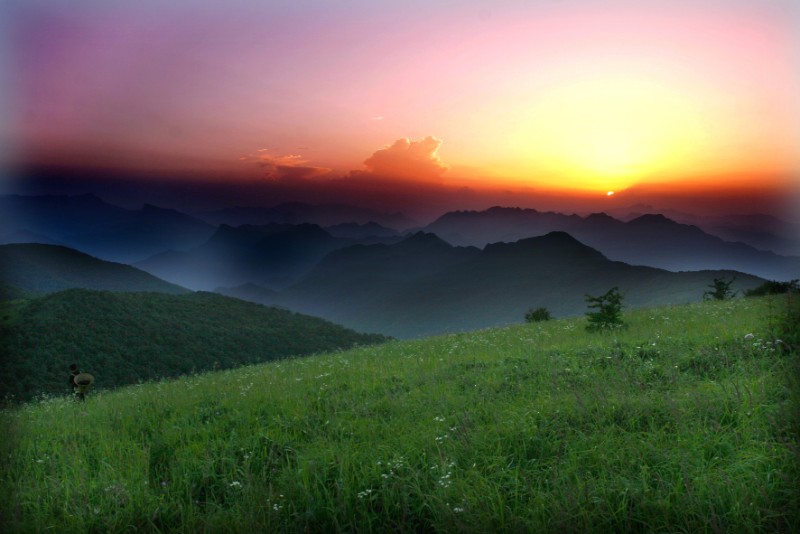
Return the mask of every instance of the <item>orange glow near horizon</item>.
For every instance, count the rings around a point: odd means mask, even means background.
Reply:
[[[26,66],[12,79],[14,119],[0,128],[0,137],[13,140],[21,164],[85,165],[111,169],[162,170],[189,177],[193,172],[229,181],[265,179],[287,183],[365,178],[389,184],[400,180],[455,188],[536,190],[624,198],[626,191],[640,187],[677,191],[792,187],[800,168],[798,41],[791,14],[797,9],[790,0],[765,3],[654,0],[647,3],[621,1],[600,7],[593,1],[557,3],[547,1],[440,4],[410,0],[401,7],[360,0],[327,6],[324,17],[309,4],[278,0],[237,10],[211,3],[207,11],[176,7],[165,11],[157,3],[129,9],[65,8],[54,0],[44,0],[38,9],[16,8],[5,17],[14,25],[14,63]]]

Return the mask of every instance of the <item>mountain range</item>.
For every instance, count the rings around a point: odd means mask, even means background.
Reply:
[[[319,226],[332,237],[366,243],[370,240],[388,242],[403,235],[399,230],[413,226],[413,221],[401,214],[388,214],[347,205],[287,203],[271,207],[236,207],[192,216],[170,209],[147,205],[137,210],[124,209],[108,203],[93,195],[67,196],[34,196],[0,195],[0,243],[25,243],[62,244],[104,259],[129,263],[141,262],[173,282],[191,287],[193,282],[176,278],[174,271],[181,270],[185,276],[191,269],[179,269],[181,259],[211,251],[222,227],[259,226],[274,228],[313,224]],[[668,212],[673,218],[651,213],[636,214],[636,209],[647,210],[647,205],[614,210],[615,217],[602,213],[583,216],[516,208],[496,207],[481,211],[457,211],[446,213],[428,225],[416,229],[437,234],[451,244],[482,247],[493,242],[509,242],[563,230],[615,260],[673,270],[732,269],[771,279],[786,280],[800,277],[800,257],[775,254],[800,249],[800,226],[766,215],[700,217],[680,212]],[[231,269],[224,267],[222,277],[204,276],[208,280],[194,289],[250,282],[279,287],[298,280],[298,273],[272,275],[269,268],[262,279],[225,278]],[[220,269],[195,264],[190,267],[213,272]],[[718,233],[708,234],[709,227]],[[342,241],[343,246],[355,243]]]
[[[281,214],[301,221],[306,215],[331,224],[326,227],[311,223],[221,224],[217,227],[173,210],[145,206],[138,211],[119,208],[91,195],[72,197],[0,197],[0,204],[13,209],[0,215],[6,235],[74,245],[80,252],[58,245],[6,245],[0,254],[4,299],[76,287],[130,291],[184,292],[188,290],[216,290],[224,294],[316,315],[358,330],[410,337],[519,322],[529,308],[546,307],[556,316],[579,315],[585,311],[585,294],[602,294],[613,286],[619,286],[629,307],[698,301],[714,278],[735,278],[738,290],[751,288],[766,280],[800,279],[800,258],[779,255],[709,235],[696,226],[678,223],[661,215],[645,214],[624,222],[605,214],[582,216],[515,208],[449,212],[419,231],[405,234],[378,222],[335,222],[336,218],[357,213],[345,206],[283,205],[274,209],[236,208],[226,214]],[[140,259],[129,265],[97,263],[114,255]]]
[[[529,308],[545,307],[555,316],[580,315],[586,311],[585,294],[600,294],[617,285],[624,294],[626,306],[635,307],[698,301],[715,278],[735,279],[735,290],[751,289],[763,283],[763,279],[731,271],[673,272],[612,261],[562,231],[509,243],[496,243],[483,247],[454,247],[434,234],[419,232],[398,242],[352,245],[329,252],[298,281],[279,291],[249,281],[238,286],[216,288],[219,293],[245,300],[281,307],[305,314],[317,316],[358,331],[380,333],[400,337],[413,337],[518,323]],[[22,298],[74,288],[84,288],[128,292],[189,293],[186,289],[164,281],[131,266],[107,262],[61,246],[30,244],[0,246],[4,300]],[[328,235],[316,226],[298,227],[315,235]],[[261,227],[252,227],[251,239],[258,243]]]
[[[586,311],[585,296],[602,294],[615,285],[625,295],[625,306],[635,307],[700,301],[714,278],[735,279],[734,286],[737,290],[751,289],[764,281],[760,278],[731,271],[670,272],[665,270],[613,261],[562,231],[509,243],[493,243],[481,250],[475,247],[454,247],[433,234],[420,232],[398,243],[348,247],[330,254],[298,282],[280,292],[262,292],[252,285],[217,289],[224,294],[268,304],[284,306],[296,311],[322,317],[360,331],[379,332],[403,338],[475,329],[521,322],[526,311],[531,308],[546,307],[556,316],[580,315]]]
[[[400,213],[389,214],[374,210],[339,204],[323,204],[315,205],[297,202],[289,202],[270,207],[248,207],[240,206],[211,211],[200,212],[195,215],[211,224],[218,225],[225,224],[233,226],[248,225],[264,225],[273,223],[284,224],[296,224],[307,223],[325,226],[354,223],[361,224],[374,223],[387,227],[400,230],[419,225],[415,221]]]
[[[59,244],[83,251],[101,259],[129,263],[146,258],[166,250],[182,250],[202,244],[214,233],[215,226],[175,210],[162,208],[146,204],[139,210],[129,210],[108,203],[96,196],[88,194],[76,196],[32,196],[10,195],[0,196],[0,244],[27,242],[34,242],[46,244]]]
[[[648,205],[636,205],[632,207],[611,209],[607,213],[621,220],[627,221],[646,214],[659,213],[679,223],[697,226],[707,233],[721,238],[727,241],[742,242],[761,250],[767,250],[782,255],[800,255],[800,224],[784,220],[768,214],[741,214],[702,216],[677,210],[658,210]]]
[[[509,242],[554,231],[564,231],[586,244],[601,251],[611,259],[637,265],[646,265],[674,271],[681,271],[726,268],[770,279],[787,280],[800,277],[800,257],[782,256],[738,242],[729,242],[706,233],[696,226],[681,224],[658,214],[649,214],[624,222],[603,213],[594,214],[584,217],[529,209],[496,207],[483,211],[458,211],[447,213],[425,227],[423,231],[435,233],[454,245],[469,245],[482,247],[493,242]]]
[[[208,241],[187,251],[167,251],[133,264],[137,267],[164,279],[198,290],[210,290],[220,286],[230,286],[252,282],[267,288],[282,288],[296,281],[330,252],[356,243],[393,242],[401,238],[391,234],[386,237],[365,236],[359,239],[333,236],[318,225],[310,224],[289,225],[272,223],[265,225],[243,225],[235,228],[225,224],[221,225]]]

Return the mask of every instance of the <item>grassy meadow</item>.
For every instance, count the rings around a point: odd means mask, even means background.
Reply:
[[[795,304],[784,295],[625,312],[626,329],[603,333],[586,333],[584,317],[379,345],[92,393],[84,404],[59,396],[3,411],[1,506],[3,532],[456,532],[800,532],[800,470],[798,442],[798,331],[787,309]]]

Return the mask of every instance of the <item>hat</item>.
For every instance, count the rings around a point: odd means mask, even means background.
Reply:
[[[93,383],[94,379],[93,375],[86,373],[81,373],[74,376],[73,381],[77,386],[87,387]]]

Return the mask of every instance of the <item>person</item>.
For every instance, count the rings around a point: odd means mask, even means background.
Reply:
[[[69,379],[69,383],[71,387],[72,394],[74,395],[76,391],[77,385],[74,380],[76,376],[80,374],[77,365],[74,363],[69,366],[69,373],[70,371]]]
[[[91,385],[94,381],[94,377],[90,374],[79,371],[76,364],[72,364],[70,367],[70,376],[72,387],[73,395],[75,395],[76,400],[85,401],[85,395]]]

